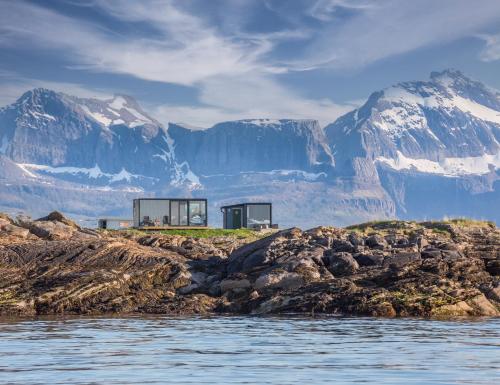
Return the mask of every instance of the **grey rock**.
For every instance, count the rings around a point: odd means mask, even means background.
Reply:
[[[302,286],[304,282],[304,278],[299,274],[292,272],[273,272],[273,271],[261,275],[257,279],[254,284],[255,289],[259,290],[275,288],[285,289],[291,289],[296,288]]]
[[[377,266],[382,265],[384,260],[384,256],[383,255],[363,254],[356,254],[353,256],[360,266]]]
[[[382,250],[383,249],[387,246],[387,242],[385,240],[381,235],[375,234],[366,238],[365,243],[368,246],[373,249],[378,249]]]
[[[384,258],[383,266],[395,269],[399,269],[411,264],[421,262],[421,254],[418,252],[404,252],[389,256]]]
[[[338,276],[354,274],[359,268],[359,264],[353,257],[351,254],[343,252],[336,253],[331,253],[325,257],[327,261],[327,266],[330,272],[335,276],[340,275]]]
[[[348,239],[350,243],[354,246],[363,246],[365,243],[365,241],[363,237],[359,234],[355,232],[351,232],[348,236]]]
[[[351,242],[345,240],[339,239],[333,239],[331,247],[334,252],[351,252],[355,251],[355,248]]]
[[[220,289],[222,293],[232,290],[237,289],[246,289],[250,287],[251,285],[248,279],[225,279],[220,282]]]

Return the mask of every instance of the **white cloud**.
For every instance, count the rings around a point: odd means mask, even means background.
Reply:
[[[155,0],[143,1],[93,0],[91,5],[130,28],[113,30],[94,21],[69,16],[29,3],[11,1],[0,15],[0,46],[45,48],[62,55],[78,69],[129,75],[139,79],[192,86],[199,91],[199,97],[190,105],[178,106],[172,105],[154,106],[149,110],[162,121],[179,121],[206,127],[218,121],[245,118],[316,118],[326,125],[353,106],[340,106],[329,100],[315,100],[305,97],[279,82],[276,74],[292,70],[309,70],[321,67],[346,68],[361,67],[382,59],[420,48],[477,34],[500,17],[500,2],[496,0],[439,0],[402,1],[380,0],[375,3],[367,0],[319,0],[313,3],[305,2],[299,18],[294,18],[294,26],[266,32],[247,32],[235,20],[246,19],[246,13],[234,16],[238,12],[247,12],[254,2],[244,2],[221,14],[223,29],[202,15],[191,14],[179,7],[180,2]],[[90,90],[78,84],[41,82],[27,79],[26,88],[42,86],[86,97],[99,90]],[[499,56],[498,37],[489,37],[482,60],[494,60]],[[18,81],[4,86],[1,97],[5,100],[17,96],[22,83]],[[290,50],[274,56],[280,43],[303,40],[300,51]],[[316,31],[299,19],[306,14],[321,21]],[[338,20],[337,15],[340,9],[354,9],[346,19]],[[148,34],[140,29],[148,25]]]
[[[485,43],[485,47],[483,49],[480,54],[480,60],[487,62],[495,61],[500,59],[500,34],[494,35],[490,35],[483,34],[477,36],[482,39]]]
[[[429,46],[442,44],[479,33],[482,29],[500,21],[500,2],[496,0],[439,0],[402,1],[396,0],[380,0],[373,6],[361,7],[356,15],[341,23],[333,23],[318,32],[306,55],[290,64],[300,70],[321,67],[345,68],[362,67],[382,59]],[[334,7],[344,3],[344,1],[332,1],[327,3]],[[361,6],[364,2],[354,2],[357,4]],[[327,12],[325,18],[329,17]]]
[[[150,23],[160,31],[156,36],[147,38],[125,38],[94,24],[80,20],[74,19],[40,7],[20,2],[10,3],[9,12],[3,12],[0,16],[0,30],[11,37],[5,40],[0,40],[0,44],[17,44],[21,41],[31,44],[36,43],[51,49],[64,49],[71,55],[75,55],[80,66],[99,71],[126,74],[143,79],[189,85],[206,77],[224,73],[243,73],[255,66],[255,59],[261,52],[263,46],[247,47],[249,43],[241,44],[219,37],[213,29],[205,25],[198,19],[179,11],[169,3],[123,2],[96,1],[96,6],[101,6],[116,16],[128,21],[142,21]]]
[[[313,17],[319,20],[324,21],[331,21],[336,14],[339,8],[344,8],[353,10],[361,10],[377,6],[373,1],[367,0],[318,0],[309,8],[309,14]]]
[[[159,32],[153,37],[132,38],[117,35],[106,29],[86,21],[74,19],[52,11],[24,3],[13,3],[7,14],[0,15],[0,29],[16,38],[16,45],[21,41],[53,49],[57,48],[67,51],[77,63],[77,68],[116,73],[127,74],[141,79],[194,86],[199,89],[202,107],[190,106],[166,106],[154,108],[155,112],[166,118],[161,121],[180,121],[192,124],[206,126],[222,120],[250,117],[291,117],[316,118],[329,123],[347,109],[327,100],[309,100],[286,88],[273,79],[273,75],[287,70],[282,67],[274,67],[261,57],[272,50],[276,41],[305,38],[308,31],[302,30],[247,34],[236,31],[234,36],[221,36],[215,28],[205,23],[199,18],[181,11],[169,1],[151,1],[147,2],[102,0],[95,0],[93,4],[123,22],[145,22]],[[72,89],[67,84],[66,91],[80,96],[88,90]],[[15,39],[9,39],[9,45]]]
[[[283,118],[306,119],[318,119],[323,126],[332,122],[339,116],[357,107],[351,104],[345,105],[338,105],[327,99],[321,100],[315,100],[304,98],[274,81],[266,75],[248,75],[244,77],[216,77],[208,79],[200,85],[200,100],[204,105],[199,107],[164,105],[150,111],[163,122],[170,121],[187,123],[202,127],[209,127],[218,122],[223,121],[250,118],[265,118],[278,119]]]

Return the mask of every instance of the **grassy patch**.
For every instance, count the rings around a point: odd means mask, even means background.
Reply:
[[[158,232],[166,235],[176,235],[195,238],[203,238],[224,237],[228,236],[242,239],[249,238],[260,238],[264,236],[268,235],[268,233],[262,232],[258,232],[248,229],[183,229],[171,229],[167,230],[162,230]]]
[[[466,228],[467,227],[487,227],[494,228],[496,223],[489,221],[483,221],[465,218],[457,218],[455,219],[449,219],[438,221],[427,221],[423,222],[391,220],[372,221],[364,223],[348,226],[345,228],[348,230],[365,233],[378,232],[386,230],[403,230],[403,232],[413,231],[424,228],[431,229],[433,232],[445,235],[445,234],[449,234],[453,226]]]
[[[477,227],[495,227],[495,223],[491,221],[483,221],[466,218],[455,218],[457,219],[452,219],[444,221],[444,222],[453,224],[460,227],[474,226]]]
[[[110,232],[115,232],[123,235],[130,234],[141,236],[151,234],[155,234],[172,235],[195,238],[231,237],[241,239],[260,239],[271,234],[268,232],[260,232],[248,229],[226,229],[209,228],[205,229],[170,229],[149,231],[145,231],[137,229],[119,230],[103,230]]]
[[[398,230],[405,231],[409,229],[414,230],[415,226],[417,226],[416,222],[409,221],[389,220],[381,220],[377,221],[372,221],[360,224],[353,225],[345,227],[347,230],[364,233],[365,234],[380,233],[385,233],[385,231]]]

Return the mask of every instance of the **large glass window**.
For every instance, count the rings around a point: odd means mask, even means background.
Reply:
[[[271,226],[271,206],[266,204],[264,205],[247,205],[247,227],[252,228],[260,225],[264,225]]]
[[[139,217],[139,226],[163,226],[168,224],[169,214],[169,200],[158,200],[152,199],[150,200],[140,200],[139,203],[138,213]]]
[[[206,201],[189,201],[189,224],[193,226],[205,226],[207,218],[206,211]]]
[[[171,201],[171,213],[170,224],[173,226],[178,226],[179,224],[179,202],[177,201]]]
[[[179,204],[179,222],[181,226],[187,226],[188,224],[188,206],[187,201],[180,201]]]

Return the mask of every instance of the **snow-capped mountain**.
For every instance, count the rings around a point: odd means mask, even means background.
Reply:
[[[476,215],[488,217],[488,208],[477,209],[481,193],[491,193],[498,198],[498,186],[500,162],[500,94],[478,82],[471,80],[458,71],[448,70],[438,73],[432,73],[429,81],[405,82],[373,94],[364,105],[340,118],[325,129],[337,163],[345,166],[337,169],[337,174],[363,180],[369,179],[381,185],[391,195],[398,207],[398,215],[431,216],[438,210],[440,215],[473,215],[474,210],[467,211],[469,205],[478,210]],[[428,194],[433,194],[433,202],[440,206],[427,211],[424,207],[430,203]],[[499,213],[495,217],[498,221]]]
[[[176,164],[172,156],[173,151],[167,132],[160,123],[148,116],[132,98],[120,95],[109,100],[83,99],[44,89],[35,89],[26,93],[15,103],[0,110],[0,153],[11,159],[30,176],[49,175],[68,180],[94,185],[105,185],[121,183],[136,185],[150,188],[157,185],[183,182],[189,175],[189,170]]]
[[[15,103],[0,110],[0,208],[42,212],[55,208],[75,214],[94,216],[105,214],[130,215],[130,198],[141,195],[195,195],[210,198],[211,218],[220,219],[217,206],[244,200],[265,200],[274,202],[276,219],[283,225],[342,224],[398,216],[404,218],[440,218],[445,215],[467,215],[500,221],[500,152],[500,94],[455,70],[431,74],[430,80],[401,83],[372,94],[364,105],[323,128],[315,120],[269,119],[251,119],[219,123],[208,129],[194,130],[174,123],[165,127],[145,112],[135,100],[128,96],[118,95],[108,100],[83,99],[43,89],[36,89],[26,93]]]
[[[347,156],[352,156],[351,150],[344,145],[352,136],[363,139],[354,141],[358,145],[362,145],[364,152],[363,156],[399,169],[414,167],[418,171],[454,175],[488,173],[490,164],[500,167],[498,156],[500,149],[500,94],[477,82],[473,82],[457,71],[448,70],[441,73],[432,73],[430,81],[402,83],[383,91],[374,93],[362,107],[340,118],[326,129],[332,147],[342,152],[348,152]]]

